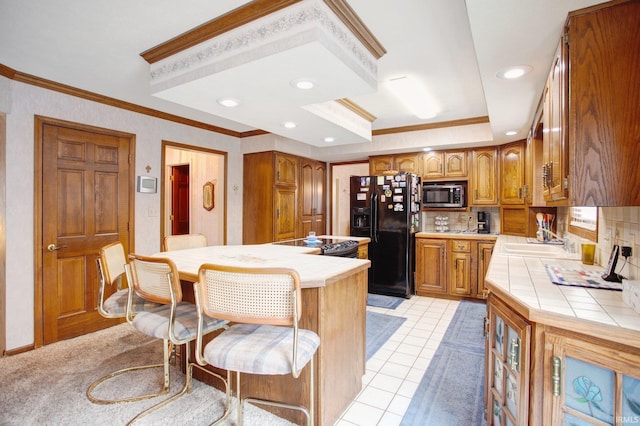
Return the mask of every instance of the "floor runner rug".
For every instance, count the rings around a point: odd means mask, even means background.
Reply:
[[[380,348],[395,332],[407,318],[389,315],[368,311],[366,315],[366,361],[377,352]]]
[[[368,293],[367,304],[369,306],[382,308],[393,309],[397,308],[402,302],[405,298]]]
[[[459,306],[416,391],[400,425],[486,425],[483,416],[484,366],[484,352],[483,319],[486,314],[485,303],[462,301]]]

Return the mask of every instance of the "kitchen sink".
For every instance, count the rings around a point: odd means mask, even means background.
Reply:
[[[542,257],[554,257],[567,258],[571,256],[566,252],[563,246],[540,244],[518,243],[506,243],[502,245],[502,254],[523,256]]]

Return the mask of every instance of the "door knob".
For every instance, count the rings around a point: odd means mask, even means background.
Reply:
[[[47,247],[48,251],[52,251],[50,252],[56,251],[62,248],[66,248],[68,246],[61,246],[59,247],[54,244],[49,244]]]

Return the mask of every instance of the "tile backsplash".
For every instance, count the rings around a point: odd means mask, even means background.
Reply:
[[[436,218],[444,216],[447,217],[448,225],[450,231],[464,231],[468,229],[477,229],[477,215],[478,211],[482,211],[490,213],[490,228],[491,232],[500,232],[500,212],[499,208],[478,208],[472,207],[470,212],[457,212],[445,211],[441,212],[435,211],[422,212],[422,232],[436,232]]]
[[[613,245],[628,246],[632,248],[632,254],[625,264],[625,259],[620,256],[616,268],[616,272],[629,279],[640,279],[639,271],[640,245],[640,207],[636,206],[629,207],[598,207],[598,237],[595,262],[604,267],[608,261]],[[558,208],[558,233],[568,237],[573,245],[579,251],[579,243],[585,240],[567,232],[567,227],[569,208]]]

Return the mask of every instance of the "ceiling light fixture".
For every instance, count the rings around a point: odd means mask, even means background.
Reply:
[[[438,106],[435,100],[420,81],[411,77],[404,76],[404,77],[395,78],[388,81],[388,86],[392,91],[411,112],[421,119],[427,119],[435,117],[439,110]]]
[[[427,147],[422,149],[424,150],[422,151],[428,152],[432,150],[432,148]]]
[[[517,66],[510,67],[500,70],[496,75],[497,77],[503,79],[511,80],[520,78],[531,71],[533,68],[528,65],[519,65]]]
[[[217,100],[217,103],[223,106],[228,108],[232,108],[238,106],[240,102],[236,99],[232,98],[221,98]]]
[[[283,126],[288,129],[292,129],[296,127],[296,123],[291,121],[288,121],[283,123]]]
[[[325,137],[324,140],[324,142],[331,143],[335,141],[335,138],[333,137]]]
[[[299,89],[304,90],[309,90],[317,86],[317,82],[311,79],[305,78],[300,78],[291,81],[291,85]]]
[[[508,131],[504,134],[508,136],[513,136],[517,134],[517,131],[515,131],[511,130],[513,131]]]

